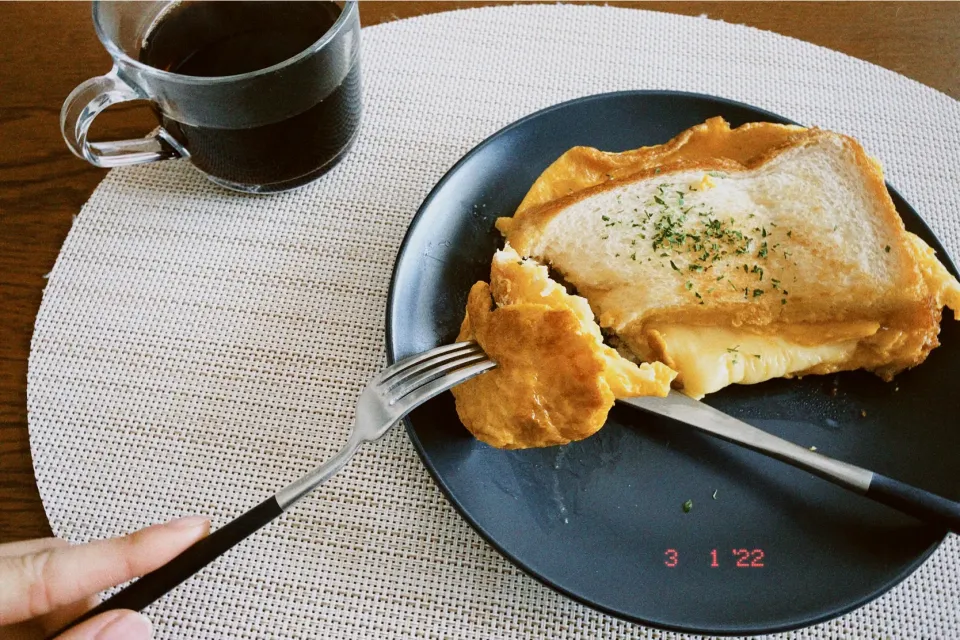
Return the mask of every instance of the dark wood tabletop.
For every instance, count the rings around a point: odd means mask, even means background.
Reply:
[[[78,83],[109,70],[109,59],[94,35],[87,2],[0,3],[0,330],[0,543],[51,534],[35,484],[27,428],[26,381],[30,341],[47,274],[51,270],[72,219],[106,173],[70,155],[59,133],[58,116],[63,100]],[[616,5],[714,18],[769,30],[819,44],[886,67],[960,100],[960,3],[894,2],[885,3],[751,2],[609,2]],[[362,2],[360,19],[365,26],[422,14],[496,3],[488,2]],[[142,107],[122,109],[98,120],[94,134],[109,131],[110,137],[123,138],[141,135],[154,126],[148,111]]]

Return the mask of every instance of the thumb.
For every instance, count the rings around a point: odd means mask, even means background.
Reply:
[[[128,610],[112,610],[91,618],[59,635],[55,640],[149,640],[152,636],[152,626],[148,619],[141,614]]]

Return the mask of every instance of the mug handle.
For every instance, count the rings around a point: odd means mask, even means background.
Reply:
[[[64,102],[60,116],[61,132],[69,148],[74,154],[96,166],[105,168],[132,165],[190,156],[185,148],[162,127],[158,127],[145,138],[102,142],[91,142],[87,140],[88,129],[97,115],[111,105],[146,98],[119,77],[116,66],[105,75],[89,79],[75,88]]]

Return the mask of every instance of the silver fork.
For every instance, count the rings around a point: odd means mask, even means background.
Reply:
[[[154,602],[221,555],[287,510],[342,469],[364,443],[380,439],[401,419],[413,409],[439,394],[496,366],[473,341],[442,346],[400,361],[382,371],[362,391],[356,407],[354,427],[346,444],[330,459],[280,490],[267,500],[197,542],[165,565],[146,575],[55,633],[53,637],[89,618],[111,609],[130,609],[139,611]]]

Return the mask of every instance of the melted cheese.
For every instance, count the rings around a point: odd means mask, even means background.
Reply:
[[[791,341],[779,336],[754,334],[727,328],[677,325],[667,325],[656,330],[668,363],[680,373],[679,381],[685,394],[698,399],[731,384],[752,384],[779,377],[788,377],[822,365],[839,364],[849,359],[856,350],[859,339],[848,339],[826,344],[809,345]]]
[[[915,234],[907,233],[907,237],[910,242],[925,282],[927,286],[935,297],[938,306],[946,306],[953,310],[956,319],[960,319],[960,284],[936,258],[936,252]]]

